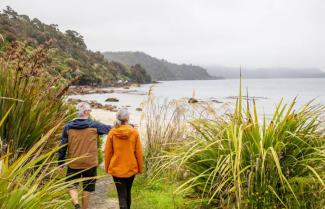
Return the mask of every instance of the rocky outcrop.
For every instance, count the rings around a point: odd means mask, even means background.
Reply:
[[[95,101],[85,101],[86,102],[90,104],[92,108],[98,109],[102,109],[107,110],[113,112],[117,112],[117,106],[108,104],[104,105]],[[78,99],[73,99],[71,98],[67,100],[67,103],[75,105],[81,102],[85,102],[82,100]]]
[[[97,94],[110,93],[114,93],[114,90],[112,89],[108,89],[92,87],[93,86],[70,86],[68,90],[68,95],[76,95],[93,94]]]

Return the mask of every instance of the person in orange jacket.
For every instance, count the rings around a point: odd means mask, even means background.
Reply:
[[[127,109],[123,108],[118,111],[116,117],[116,121],[114,127],[110,131],[107,137],[105,148],[105,171],[113,176],[118,195],[119,201],[120,209],[130,209],[131,203],[131,189],[132,185],[135,175],[143,173],[143,154],[141,142],[140,137],[138,131],[129,124],[129,113]]]

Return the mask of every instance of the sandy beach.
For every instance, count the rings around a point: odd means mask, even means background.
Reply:
[[[115,120],[116,111],[121,108],[127,108],[130,113],[130,123],[138,126],[139,128],[142,112],[136,109],[140,107],[141,102],[145,97],[146,93],[138,91],[139,87],[134,85],[132,85],[126,89],[126,88],[117,87],[105,88],[95,88],[91,90],[95,92],[91,92],[88,87],[88,92],[84,94],[69,95],[66,100],[69,101],[69,99],[86,101],[90,103],[94,102],[95,104],[104,105],[111,105],[116,108],[110,110],[103,108],[99,107],[93,107],[91,115],[96,120],[105,124],[113,125]],[[117,102],[108,102],[106,98],[116,98]],[[107,91],[103,93],[99,91]]]
[[[94,119],[105,124],[113,125],[115,120],[116,113],[107,110],[97,109],[93,109],[91,114]],[[130,123],[140,126],[141,116],[141,112],[134,112],[130,111]]]

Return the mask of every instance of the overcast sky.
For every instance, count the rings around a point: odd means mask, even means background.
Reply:
[[[58,24],[61,30],[73,29],[82,34],[88,47],[93,50],[100,51],[142,51],[159,58],[163,58],[176,63],[190,63],[204,66],[215,65],[223,65],[236,67],[240,65],[251,68],[264,67],[293,67],[297,68],[310,67],[317,67],[325,70],[325,0],[51,0],[0,0],[0,5],[3,10],[7,4],[19,13],[26,14],[33,18],[35,17],[48,24]]]

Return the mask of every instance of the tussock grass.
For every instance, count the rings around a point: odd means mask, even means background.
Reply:
[[[325,153],[324,120],[325,107],[321,105],[314,105],[312,101],[299,109],[295,109],[296,98],[290,104],[284,104],[281,100],[275,109],[272,119],[268,121],[265,117],[259,118],[255,103],[243,105],[241,89],[233,114],[225,115],[217,120],[200,118],[192,121],[191,125],[196,131],[176,146],[164,157],[169,158],[169,162],[165,164],[165,168],[177,168],[178,174],[188,173],[182,184],[175,190],[176,194],[188,195],[193,203],[199,206],[205,206],[215,208],[320,208],[324,207]]]
[[[197,208],[288,208],[292,209],[301,208],[322,208],[325,204],[324,200],[325,178],[325,144],[324,123],[325,107],[312,101],[299,108],[295,108],[296,98],[290,103],[286,104],[281,100],[275,109],[271,119],[257,114],[257,107],[255,101],[248,101],[244,105],[240,81],[240,89],[238,99],[232,111],[219,115],[214,108],[205,104],[189,104],[183,101],[159,102],[154,97],[148,98],[146,110],[145,108],[148,146],[146,147],[147,167],[150,178],[171,181],[173,191],[176,196],[186,196],[190,206]]]

